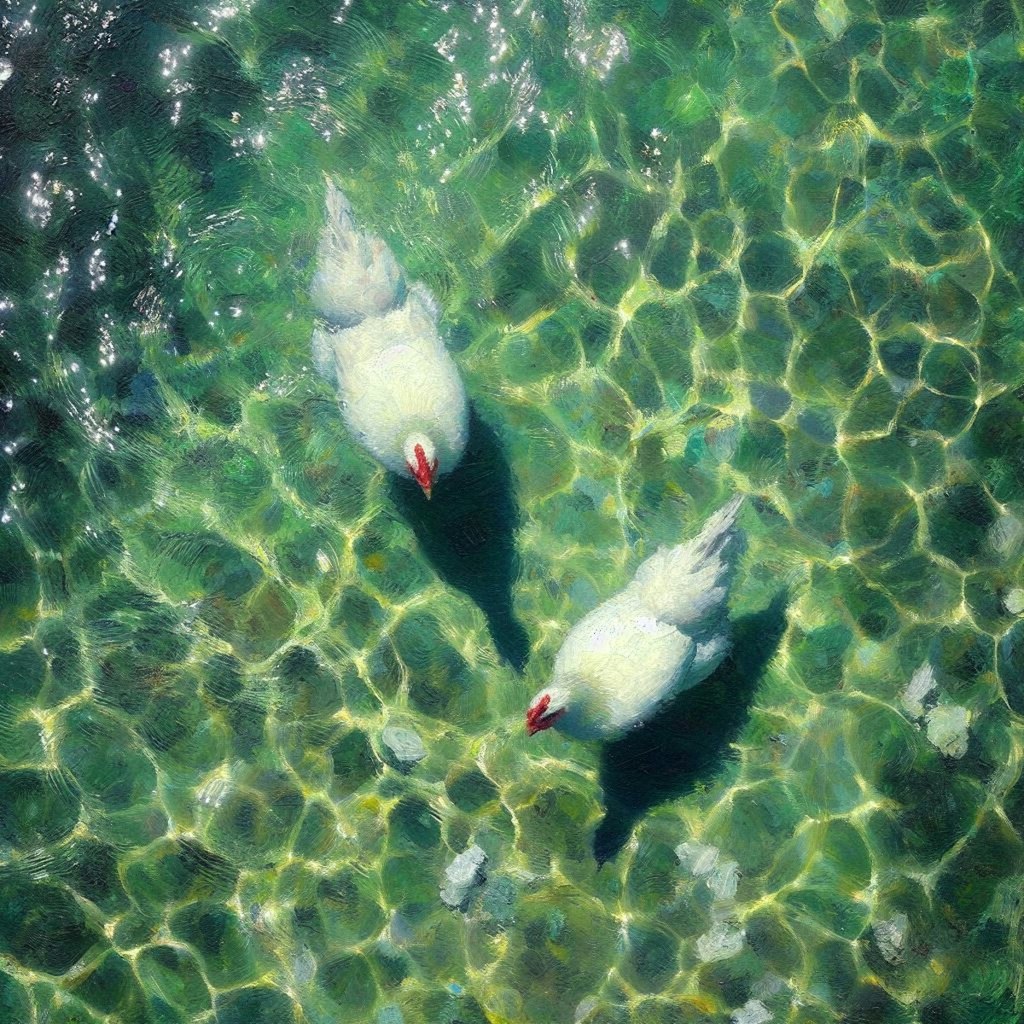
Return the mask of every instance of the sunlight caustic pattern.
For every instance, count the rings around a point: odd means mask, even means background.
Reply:
[[[0,81],[0,425],[0,1016],[12,1022],[619,1024],[1017,1021],[1022,993],[1024,554],[1021,67],[1019,6],[1004,0],[783,0],[771,2],[248,2],[222,6],[6,3]],[[337,177],[361,219],[436,296],[477,416],[464,468],[439,484],[431,505],[378,470],[345,433],[333,392],[311,367],[309,290],[327,172]],[[569,626],[626,580],[647,552],[684,537],[734,491],[751,495],[741,516],[751,542],[735,588],[736,656],[664,726],[601,752],[548,733],[528,741],[521,717]]]

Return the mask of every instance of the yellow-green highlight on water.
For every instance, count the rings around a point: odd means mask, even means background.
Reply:
[[[1006,0],[833,2],[330,2],[128,5],[6,2],[0,71],[0,182],[0,1018],[13,1024],[421,1024],[685,1024],[1015,1022],[1020,1016],[1024,701],[1022,196],[1020,7]],[[309,293],[328,173],[342,185],[358,217],[435,296],[476,416],[462,479],[442,478],[430,503],[377,468],[345,432],[334,391],[312,368]],[[749,546],[734,587],[735,656],[639,739],[603,748],[524,731],[523,715],[571,624],[623,585],[647,553],[688,536],[732,493],[745,493]],[[446,869],[474,845],[488,858],[461,908]]]

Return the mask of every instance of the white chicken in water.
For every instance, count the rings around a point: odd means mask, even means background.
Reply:
[[[744,546],[744,537],[735,520],[744,497],[738,495],[711,516],[697,537],[672,548],[662,548],[643,562],[626,588],[593,610],[571,629],[555,660],[552,681],[532,699],[525,718],[528,735],[553,727],[578,739],[611,739],[651,718],[658,708],[677,693],[700,683],[716,669],[731,647],[727,599],[736,564]]]
[[[355,436],[387,470],[415,479],[429,500],[436,478],[456,468],[468,440],[468,405],[460,375],[440,336],[437,324],[439,310],[428,290],[420,283],[407,288],[401,270],[385,243],[355,228],[349,203],[330,181],[327,188],[327,220],[318,249],[318,266],[311,289],[312,304],[326,323],[315,328],[312,340],[313,358],[320,373],[336,384],[344,419]]]

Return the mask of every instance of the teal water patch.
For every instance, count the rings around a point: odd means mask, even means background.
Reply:
[[[1016,1021],[1020,1016],[1022,839],[1024,375],[1021,25],[1014,5],[909,2],[565,3],[240,2],[229,6],[10,3],[0,80],[0,1018],[28,1022],[539,1022]],[[432,504],[379,469],[346,434],[333,390],[313,369],[310,292],[328,172],[341,184],[358,217],[441,302],[443,329],[476,409],[465,467],[438,483]],[[598,750],[547,732],[528,741],[522,719],[570,625],[625,583],[646,553],[687,536],[733,492],[750,494],[741,518],[750,541],[733,594],[734,657],[644,733]]]

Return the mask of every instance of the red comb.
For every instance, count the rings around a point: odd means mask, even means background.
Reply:
[[[434,476],[438,467],[438,458],[433,459],[432,464],[428,462],[422,445],[416,444],[413,449],[418,464],[414,467],[410,466],[414,478],[422,488],[429,491],[432,486]]]
[[[550,695],[545,694],[537,703],[528,709],[526,717],[526,727],[529,736],[550,726],[558,715],[553,716],[551,722],[541,723],[550,704]]]

